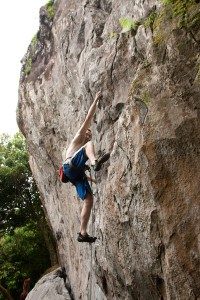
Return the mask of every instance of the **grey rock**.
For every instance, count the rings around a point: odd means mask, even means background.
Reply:
[[[89,1],[59,0],[55,3],[56,13],[51,23],[42,25],[37,57],[28,75],[24,75],[24,64],[19,89],[19,102],[17,114],[19,127],[26,137],[30,156],[30,165],[57,242],[60,264],[65,267],[70,289],[74,299],[157,300],[197,300],[200,295],[199,267],[200,257],[199,187],[200,177],[200,92],[199,22],[195,24],[195,16],[200,7],[199,3],[189,8],[187,16],[192,17],[186,28],[180,22],[180,17],[171,18],[170,13],[163,5],[161,1],[99,0]],[[57,171],[65,156],[65,149],[81,124],[98,89],[102,90],[103,97],[91,127],[97,153],[104,151],[112,153],[110,159],[96,176],[98,184],[93,187],[95,195],[95,203],[88,231],[98,236],[98,240],[93,246],[77,243],[76,238],[80,223],[80,212],[82,205],[76,194],[75,189],[68,184],[64,185],[59,182]],[[145,19],[154,8],[157,15],[152,26],[141,25],[136,29],[122,34],[118,18]],[[117,32],[111,39],[110,32]]]
[[[64,280],[59,275],[61,269],[58,269],[48,274],[43,277],[37,282],[35,286],[26,297],[27,300],[71,300],[71,298],[68,291],[65,286]]]

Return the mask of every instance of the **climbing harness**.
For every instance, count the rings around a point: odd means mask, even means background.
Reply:
[[[62,166],[60,166],[58,172],[59,170],[59,176],[60,180],[62,183],[66,183],[71,182],[73,184],[75,184],[77,180],[82,179],[84,177],[86,177],[85,172],[85,171],[89,169],[89,168],[86,164],[84,168],[80,168],[73,165],[71,161],[72,159],[72,157],[70,157],[66,159]],[[84,171],[84,173],[79,179],[78,177],[76,181],[73,181],[71,180],[64,174],[63,167],[64,164],[68,164],[69,166],[69,168],[71,168],[77,171],[82,171],[80,172]]]
[[[68,177],[64,174],[63,169],[63,168],[64,167],[60,166],[58,171],[59,173],[59,177],[61,182],[64,183],[70,182],[69,181]]]

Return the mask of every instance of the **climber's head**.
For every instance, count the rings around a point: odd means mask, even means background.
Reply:
[[[85,136],[86,142],[91,140],[92,136],[92,133],[90,129],[87,129]]]

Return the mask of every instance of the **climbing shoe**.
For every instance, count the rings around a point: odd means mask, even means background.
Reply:
[[[110,155],[111,154],[107,153],[101,156],[101,157],[96,160],[94,165],[92,165],[94,171],[99,171],[101,168],[102,164],[108,160],[110,156]]]
[[[86,233],[86,235],[82,235],[81,233],[78,233],[78,236],[77,241],[80,242],[94,243],[95,242],[97,238],[96,237],[92,237],[90,236]]]

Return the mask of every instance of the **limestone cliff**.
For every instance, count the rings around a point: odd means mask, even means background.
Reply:
[[[27,140],[30,156],[30,164],[57,242],[61,266],[65,267],[72,298],[85,300],[126,299],[156,300],[160,299],[181,300],[191,300],[200,299],[200,213],[199,209],[200,179],[200,65],[199,47],[200,35],[200,1],[188,0],[155,1],[111,0],[58,0],[40,9],[41,25],[36,37],[32,41],[23,61],[19,91],[19,100],[17,116],[19,126]],[[94,189],[95,205],[89,228],[89,233],[94,232],[99,240],[93,246],[77,243],[76,236],[79,230],[81,202],[77,197],[74,187],[60,183],[56,172],[64,157],[65,149],[83,120],[97,90],[102,90],[103,96],[92,125],[93,137],[98,153],[104,151],[111,153],[111,158],[97,175],[98,184]]]

